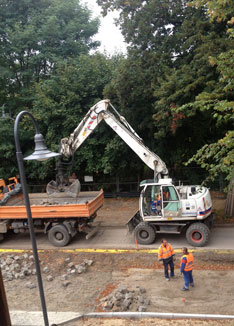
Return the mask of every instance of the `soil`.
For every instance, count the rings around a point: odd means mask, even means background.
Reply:
[[[179,261],[176,261],[176,277],[168,282],[163,275],[163,268],[154,255],[139,252],[126,254],[94,253],[77,253],[51,250],[40,252],[39,257],[42,263],[42,268],[47,265],[54,280],[49,283],[46,279],[48,275],[42,272],[44,288],[48,311],[71,311],[83,313],[104,311],[101,304],[101,299],[109,295],[119,287],[126,287],[131,290],[141,287],[145,288],[147,297],[151,301],[146,311],[157,312],[170,312],[212,314],[233,314],[234,292],[234,254],[221,254],[212,252],[194,252],[195,262],[194,278],[195,286],[185,293],[180,290],[183,286],[183,278],[179,272]],[[40,310],[40,302],[38,292],[38,287],[31,289],[25,287],[26,282],[30,281],[37,285],[36,275],[28,276],[26,280],[15,279],[11,281],[4,281],[8,304],[10,310],[18,310],[35,311]],[[86,259],[93,260],[93,264],[89,266],[86,272],[81,274],[69,275],[68,279],[71,283],[66,287],[62,286],[61,276],[69,269],[65,260],[69,256],[74,265],[82,263]],[[8,255],[10,253],[3,253],[0,257]]]

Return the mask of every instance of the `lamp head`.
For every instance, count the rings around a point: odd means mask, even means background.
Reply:
[[[36,133],[34,137],[35,143],[35,148],[34,152],[30,155],[24,158],[24,160],[33,160],[44,161],[53,157],[59,156],[62,154],[58,153],[52,152],[48,150],[44,142],[44,138],[42,134],[38,133]]]

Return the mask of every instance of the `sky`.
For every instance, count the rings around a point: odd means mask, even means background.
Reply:
[[[99,16],[99,17],[101,21],[101,25],[99,28],[99,32],[94,38],[95,40],[99,40],[101,42],[101,46],[97,49],[103,53],[104,51],[108,54],[111,55],[115,53],[115,52],[119,52],[126,53],[126,45],[124,41],[123,37],[120,31],[114,24],[114,18],[117,17],[118,13],[116,12],[112,13],[108,13],[108,15],[107,16],[103,18],[100,13],[101,11],[99,6],[97,5],[95,0],[82,0],[81,2],[87,4],[88,8],[92,10],[94,14],[94,17]]]

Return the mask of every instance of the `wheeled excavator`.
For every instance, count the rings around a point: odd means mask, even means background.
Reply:
[[[147,245],[153,243],[159,233],[164,233],[179,234],[185,231],[187,240],[191,245],[200,247],[206,245],[208,241],[213,219],[212,212],[212,203],[210,193],[208,188],[197,185],[176,186],[172,183],[172,179],[168,177],[168,170],[161,158],[144,145],[143,141],[126,120],[115,108],[108,99],[100,101],[91,108],[70,136],[61,140],[60,151],[63,157],[72,158],[77,150],[103,119],[123,140],[141,159],[144,163],[154,171],[154,179],[142,181],[140,185],[142,188],[139,201],[139,209],[133,217],[128,221],[127,226],[130,232],[134,232],[135,239],[138,243]],[[80,189],[79,181],[75,180],[69,184],[68,180],[65,176],[65,164],[60,160],[58,167],[58,172],[56,177],[56,181],[51,181],[47,186],[47,194],[54,196],[63,190],[72,196],[77,196]]]

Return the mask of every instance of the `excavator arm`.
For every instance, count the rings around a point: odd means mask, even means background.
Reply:
[[[81,145],[98,125],[103,119],[123,140],[141,159],[146,165],[154,171],[154,179],[156,180],[162,176],[168,176],[168,171],[165,164],[158,155],[152,152],[149,148],[144,145],[142,140],[128,123],[124,117],[120,115],[110,102],[110,101],[106,99],[98,102],[90,109],[74,131],[68,138],[62,138],[60,146],[60,153],[67,158],[73,157],[75,153]],[[57,181],[57,185],[53,182],[53,190],[49,189],[50,194],[58,185],[61,192],[64,187],[61,177]],[[114,114],[110,112],[109,107],[113,109]],[[47,191],[48,193],[48,185],[47,187]]]

